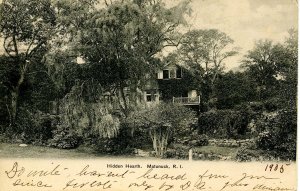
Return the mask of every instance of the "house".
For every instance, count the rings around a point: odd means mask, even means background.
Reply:
[[[155,75],[151,76],[148,76],[148,80],[146,84],[144,94],[144,99],[148,105],[155,104],[159,103],[161,101],[177,103],[200,109],[199,108],[200,102],[200,96],[197,90],[198,85],[195,79],[189,72],[189,71],[178,65],[173,63],[169,63],[161,69],[157,71]]]

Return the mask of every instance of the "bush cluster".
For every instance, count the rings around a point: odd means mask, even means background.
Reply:
[[[21,107],[18,114],[16,121],[15,127],[11,127],[11,131],[8,131],[9,134],[11,134],[10,136],[14,137],[15,141],[21,141],[24,143],[34,143],[40,145],[45,145],[48,139],[52,138],[53,134],[52,130],[53,130],[52,122],[55,121],[55,116],[50,115],[37,110],[38,111],[32,111]]]
[[[58,128],[53,131],[54,137],[47,142],[49,142],[49,146],[62,149],[72,149],[78,147],[81,142],[81,138],[76,131],[73,130],[65,126],[61,125],[59,125]]]
[[[275,156],[285,160],[296,160],[296,154],[297,120],[296,110],[291,110],[287,111],[283,109],[282,111],[276,112],[276,114],[272,116],[261,118],[257,124],[259,129],[265,130],[257,136],[256,144],[259,149],[266,150],[277,151],[273,153]]]
[[[175,149],[170,149],[165,152],[164,154],[164,158],[183,159],[188,159],[188,149],[184,148],[181,148],[179,147]]]
[[[197,133],[199,132],[195,131],[194,132],[185,136],[176,136],[175,139],[175,143],[177,143],[191,147],[204,146],[209,145],[208,136],[204,134],[199,134]]]
[[[127,154],[133,154],[134,152],[134,148],[137,148],[142,146],[142,145],[147,143],[147,138],[146,140],[144,135],[143,137],[140,131],[131,132],[131,130],[124,125],[123,124],[117,136],[113,138],[103,138],[95,137],[92,139],[93,143],[92,144],[98,152],[103,153],[116,155]],[[148,142],[150,142],[149,139]]]
[[[200,133],[204,133],[210,137],[217,138],[228,138],[237,139],[250,138],[248,126],[249,122],[254,118],[255,114],[254,112],[250,111],[223,110],[213,110],[199,114],[199,124],[198,129]]]

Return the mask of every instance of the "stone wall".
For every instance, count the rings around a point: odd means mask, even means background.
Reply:
[[[255,143],[254,139],[235,140],[233,139],[211,139],[207,142],[209,142],[209,145],[213,146],[228,147],[235,147],[250,146],[254,144],[255,144]]]

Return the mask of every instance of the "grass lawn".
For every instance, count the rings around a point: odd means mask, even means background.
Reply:
[[[66,150],[47,147],[39,146],[28,145],[27,147],[20,147],[19,144],[0,143],[0,158],[84,158],[111,157],[111,155],[108,155],[97,153],[94,150],[87,147],[79,147],[75,149]],[[133,157],[135,156],[126,156],[123,155],[119,157]],[[114,157],[118,157],[120,156],[112,156]]]
[[[194,148],[195,151],[205,153],[212,153],[224,156],[229,156],[233,159],[234,159],[239,148],[240,147],[227,147],[211,146],[201,146],[203,147],[198,147]]]
[[[134,155],[126,155],[114,156],[95,152],[93,149],[87,147],[81,146],[75,149],[66,150],[47,147],[39,146],[28,145],[27,147],[20,147],[19,144],[0,143],[0,158],[94,158],[117,157],[134,158]],[[195,152],[196,151],[204,153],[210,153],[219,154],[225,156],[231,156],[231,158],[234,158],[236,154],[238,148],[221,147],[215,146],[204,146],[200,147],[194,148]]]

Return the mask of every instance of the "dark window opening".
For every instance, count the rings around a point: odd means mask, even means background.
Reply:
[[[176,78],[182,78],[182,72],[181,68],[177,68],[176,73]]]
[[[146,100],[147,102],[151,102],[152,100],[152,96],[150,95],[146,95]]]
[[[181,96],[184,97],[188,97],[188,91],[184,91]]]
[[[163,70],[163,79],[169,79],[169,70]]]
[[[152,96],[151,91],[146,91],[146,100],[147,102],[151,102],[152,100]]]

